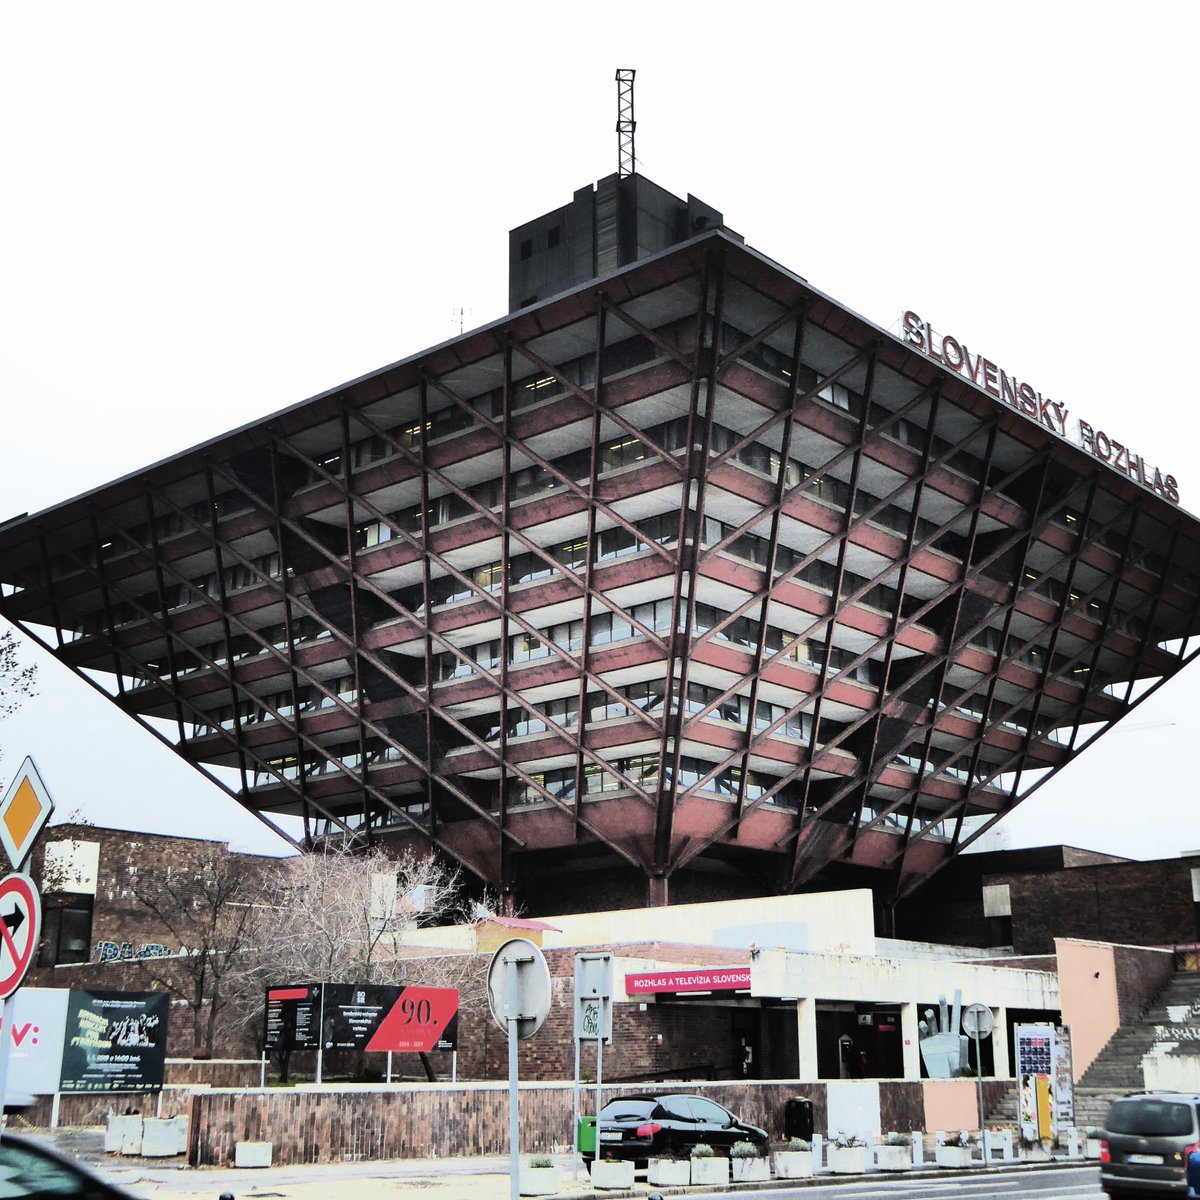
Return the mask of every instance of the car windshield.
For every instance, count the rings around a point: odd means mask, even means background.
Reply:
[[[73,1197],[85,1200],[107,1200],[118,1195],[104,1184],[67,1164],[48,1156],[35,1147],[16,1143],[6,1138],[0,1145],[0,1197]]]
[[[645,1120],[650,1116],[654,1106],[654,1102],[649,1100],[622,1100],[618,1099],[610,1102],[601,1109],[599,1116],[601,1120]]]
[[[1113,1105],[1108,1118],[1107,1125],[1108,1132],[1146,1136],[1185,1136],[1191,1133],[1193,1126],[1192,1106],[1187,1102],[1164,1100],[1150,1100],[1131,1102],[1118,1102]]]

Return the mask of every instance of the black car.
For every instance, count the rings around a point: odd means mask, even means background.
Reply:
[[[1200,1094],[1156,1092],[1131,1095],[1115,1100],[1106,1119],[1100,1157],[1101,1189],[1111,1197],[1156,1196],[1189,1196],[1185,1173],[1188,1156],[1200,1146]]]
[[[718,1154],[727,1154],[736,1141],[750,1141],[765,1155],[770,1141],[766,1130],[745,1122],[719,1104],[706,1098],[688,1094],[647,1093],[624,1096],[605,1105],[598,1114],[597,1143],[600,1156],[641,1161],[660,1156],[686,1156],[694,1146],[703,1143],[711,1145]]]

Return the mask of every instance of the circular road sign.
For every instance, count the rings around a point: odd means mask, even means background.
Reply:
[[[968,1006],[964,1011],[961,1019],[963,1031],[969,1036],[977,1041],[990,1035],[994,1026],[994,1019],[990,1009],[985,1004],[975,1003]]]
[[[11,874],[0,880],[0,1000],[9,996],[20,986],[30,965],[39,940],[41,917],[40,899],[36,885],[29,876],[22,874]]]
[[[549,1011],[551,999],[551,984],[548,966],[539,948],[528,939],[516,938],[505,942],[495,953],[489,967],[487,981],[489,1006],[496,1022],[507,1032],[509,1027],[510,964],[515,964],[515,989],[517,1037],[522,1040],[532,1037],[542,1025]]]

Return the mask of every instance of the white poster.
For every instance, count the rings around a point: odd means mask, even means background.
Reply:
[[[10,1056],[5,1096],[8,1103],[19,1103],[22,1097],[54,1094],[59,1087],[69,995],[69,989],[34,988],[23,987],[5,1002],[3,1020],[11,1039],[9,1047]]]

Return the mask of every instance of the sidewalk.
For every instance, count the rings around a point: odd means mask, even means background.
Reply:
[[[248,1169],[224,1168],[194,1168],[103,1154],[103,1132],[92,1130],[60,1130],[35,1134],[141,1200],[217,1200],[226,1193],[238,1200],[321,1200],[352,1188],[356,1200],[510,1200],[509,1158],[495,1157],[351,1162]],[[631,1192],[595,1192],[586,1174],[573,1175],[571,1154],[554,1155],[561,1185],[556,1195],[577,1200],[598,1196],[619,1200],[625,1196],[645,1197],[653,1189],[639,1180]],[[864,1179],[897,1181],[911,1174],[872,1171],[868,1176],[832,1175],[825,1172],[806,1180],[772,1180],[771,1189],[853,1183]],[[929,1165],[915,1170],[944,1178],[998,1173],[1001,1163],[955,1171]],[[1003,1164],[1005,1169],[1036,1170],[1057,1167],[1095,1167],[1089,1160],[1058,1159],[1036,1164]],[[720,1190],[760,1189],[762,1184],[736,1184]],[[687,1195],[681,1188],[662,1189],[665,1194]]]
[[[265,1168],[188,1168],[173,1160],[151,1160],[104,1154],[102,1129],[20,1130],[23,1136],[48,1143],[130,1194],[149,1200],[216,1200],[227,1193],[238,1199],[259,1197],[285,1200],[321,1200],[352,1188],[355,1200],[387,1200],[398,1197],[413,1200],[506,1200],[510,1195],[509,1159],[505,1156],[470,1158],[373,1161],[281,1166]],[[585,1175],[576,1182],[570,1172],[570,1155],[555,1156],[562,1183],[560,1195],[581,1197],[595,1195]]]

